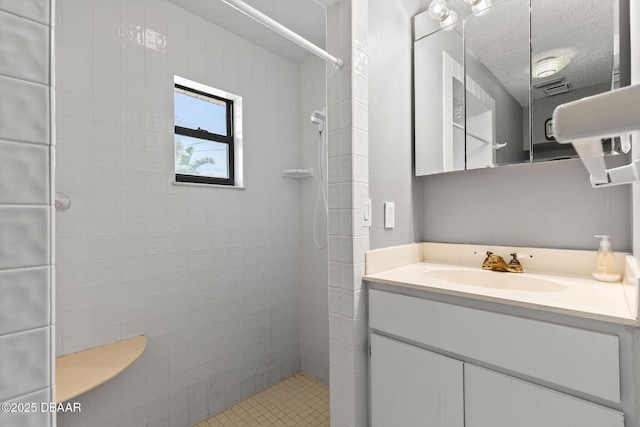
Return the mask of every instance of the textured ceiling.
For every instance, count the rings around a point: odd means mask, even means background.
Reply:
[[[532,0],[531,17],[532,44],[531,57],[533,64],[540,58],[560,55],[569,57],[571,61],[565,69],[547,79],[564,76],[574,89],[611,81],[613,57],[613,41],[614,5],[618,0]],[[467,48],[488,68],[521,105],[528,105],[529,73],[529,51],[527,43],[529,32],[528,0],[505,0],[493,7],[489,13],[478,17],[471,15],[465,22]],[[449,0],[450,7],[459,12],[469,10],[468,5],[461,0]],[[540,89],[533,92],[534,99],[544,95]],[[534,84],[546,79],[532,79]]]
[[[571,62],[563,71],[552,77],[565,76],[574,89],[610,81],[611,77],[613,44],[613,5],[617,0],[532,0],[531,26],[534,34],[532,42],[532,61],[551,55],[570,56]],[[529,76],[528,72],[529,58],[528,44],[529,30],[528,0],[494,0],[494,4],[489,13],[478,17],[472,15],[466,20],[467,47],[496,77],[521,105],[528,105]],[[173,3],[203,18],[288,59],[297,62],[307,57],[309,53],[283,37],[261,25],[219,0],[168,0]],[[244,0],[249,4],[324,49],[326,28],[325,7],[337,0]],[[462,0],[448,0],[448,5],[462,17],[471,14],[469,5]],[[533,95],[538,97],[543,96],[538,89]],[[457,30],[461,30],[462,25],[458,25]]]
[[[168,0],[172,3],[238,35],[250,41],[292,61],[297,62],[307,57],[309,53],[282,36],[263,26],[220,0]],[[248,4],[273,19],[320,47],[325,48],[325,37],[326,29],[325,8],[336,0],[243,0]]]

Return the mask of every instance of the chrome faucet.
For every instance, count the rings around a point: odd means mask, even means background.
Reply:
[[[482,264],[482,269],[494,271],[504,272],[523,273],[523,268],[518,258],[518,253],[511,253],[512,258],[508,265],[505,261],[502,256],[496,255],[491,251],[487,251],[485,260]]]

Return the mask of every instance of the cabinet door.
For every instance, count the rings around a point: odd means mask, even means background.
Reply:
[[[465,411],[466,427],[624,427],[623,413],[605,407],[501,374],[469,364],[464,365]]]
[[[371,334],[371,405],[372,427],[464,427],[463,402],[463,366],[462,362],[439,355],[420,348],[375,334]]]

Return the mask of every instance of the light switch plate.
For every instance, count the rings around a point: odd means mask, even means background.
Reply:
[[[362,227],[371,227],[372,223],[372,199],[368,199],[364,201],[362,209],[363,209],[362,216]]]
[[[384,205],[384,227],[387,228],[394,228],[395,224],[395,203],[393,202],[385,202]]]

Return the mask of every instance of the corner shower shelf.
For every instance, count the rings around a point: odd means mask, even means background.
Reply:
[[[282,175],[283,177],[294,178],[302,178],[313,177],[313,169],[282,169]]]
[[[139,336],[133,338],[63,356],[56,358],[56,403],[64,402],[93,389],[111,379],[123,371],[142,355],[147,345],[147,336]]]

